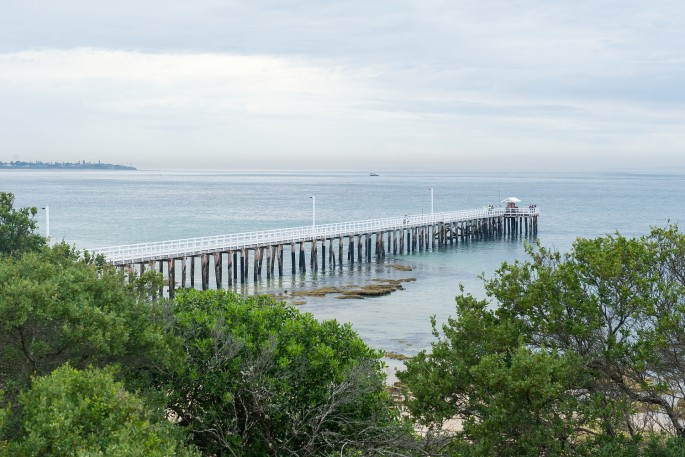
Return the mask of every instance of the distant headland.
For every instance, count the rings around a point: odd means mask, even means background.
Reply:
[[[136,168],[129,165],[125,165],[105,163],[99,161],[95,162],[79,161],[81,162],[48,162],[36,161],[32,162],[18,161],[4,162],[0,161],[0,169],[73,169],[80,170],[84,169],[91,170],[136,170]]]

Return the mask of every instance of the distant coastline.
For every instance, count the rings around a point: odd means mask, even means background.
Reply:
[[[108,163],[80,161],[81,162],[44,162],[40,161],[28,162],[20,161],[4,162],[0,161],[0,169],[68,169],[105,170],[136,170],[136,168],[129,165],[112,164]]]

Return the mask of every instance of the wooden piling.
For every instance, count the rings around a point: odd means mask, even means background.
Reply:
[[[233,251],[229,250],[227,253],[227,282],[228,288],[232,288],[233,284],[234,274],[233,268],[234,270],[234,257],[235,253]]]
[[[194,289],[195,287],[195,256],[191,256],[190,259],[190,288]]]
[[[167,261],[168,283],[169,297],[171,299],[173,299],[175,294],[175,259],[169,258]]]
[[[283,245],[279,243],[278,248],[278,265],[279,277],[283,277]]]
[[[207,254],[201,254],[201,286],[202,290],[208,290],[208,283],[209,259]]]
[[[187,275],[186,268],[186,256],[181,257],[181,286],[184,290],[186,287],[186,279]]]
[[[238,280],[238,253],[237,251],[233,251],[233,278],[234,284],[236,284],[237,286]]]
[[[256,246],[254,249],[254,257],[253,276],[253,280],[256,284],[257,282],[259,277],[260,257],[260,249]]]
[[[333,238],[328,239],[329,244],[329,248],[328,263],[329,267],[333,268],[335,267],[334,260],[333,242]]]
[[[360,263],[362,263],[366,255],[367,249],[367,242],[364,234],[360,234],[356,237],[358,245],[358,246],[357,250],[358,254],[357,258]]]
[[[299,245],[300,251],[300,261],[299,266],[300,272],[306,272],[305,256],[304,243],[300,241]]]
[[[271,278],[273,270],[272,269],[273,252],[271,246],[265,246],[262,252],[264,257],[264,267],[266,272],[267,280]]]
[[[271,251],[271,263],[270,261],[271,277],[273,278],[275,275],[275,267],[276,259],[278,255],[278,246],[272,246],[270,247]]]
[[[245,283],[246,271],[247,266],[245,261],[246,259],[246,253],[244,248],[240,252],[240,282],[242,286]]]
[[[158,262],[157,260],[158,266],[158,270],[163,280],[164,276],[164,273],[163,262],[164,261],[160,260]],[[163,295],[163,287],[160,287],[158,292],[160,297],[164,296]]]
[[[262,245],[261,247],[255,248],[258,252],[258,256],[259,262],[258,260],[257,276],[260,277],[262,276],[262,271],[264,260],[264,255],[265,249]]]
[[[212,255],[214,255],[214,263],[215,277],[216,289],[222,289],[222,252],[217,252]]]

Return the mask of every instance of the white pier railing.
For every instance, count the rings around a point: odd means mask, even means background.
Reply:
[[[538,207],[520,208],[504,208],[484,207],[484,208],[451,212],[444,212],[425,215],[416,215],[318,225],[203,237],[136,244],[90,249],[91,254],[104,256],[106,260],[114,264],[127,264],[232,250],[238,250],[263,246],[285,244],[316,239],[324,239],[378,232],[405,229],[442,223],[450,223],[505,216],[518,216],[527,217],[539,215]]]

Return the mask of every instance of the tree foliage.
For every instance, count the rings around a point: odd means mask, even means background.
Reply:
[[[104,259],[82,254],[63,242],[51,247],[35,232],[34,209],[12,210],[13,195],[2,193],[0,279],[0,455],[191,455],[177,435],[183,428],[204,455],[415,455],[423,446],[406,423],[400,421],[385,389],[379,353],[367,347],[350,327],[333,321],[319,322],[309,315],[265,297],[248,297],[220,291],[179,293],[174,303],[157,296],[162,276],[151,270],[140,278],[105,264]]]
[[[18,438],[6,444],[7,455],[35,455],[61,457],[86,456],[137,456],[141,457],[194,456],[199,454],[185,446],[179,429],[164,418],[163,414],[148,409],[141,399],[125,390],[123,384],[116,382],[111,369],[87,369],[83,371],[76,370],[67,364],[55,370],[48,376],[36,378],[31,387],[20,395],[17,415],[19,420]]]
[[[46,239],[35,233],[36,225],[34,218],[37,213],[37,209],[33,207],[14,209],[14,196],[12,193],[0,192],[0,257],[7,256],[15,256],[24,252],[40,250],[46,243]]]
[[[177,296],[175,302],[175,333],[183,342],[186,359],[169,378],[170,407],[184,425],[194,433],[196,444],[209,454],[234,455],[343,455],[379,455],[404,446],[413,447],[416,442],[394,417],[384,386],[378,352],[367,347],[349,325],[341,325],[334,321],[319,322],[310,315],[265,297],[244,297],[235,293],[223,291],[200,292],[191,290]]]
[[[657,455],[662,452],[683,452],[685,407],[685,236],[675,227],[654,230],[647,236],[632,240],[618,235],[576,240],[570,253],[565,256],[543,248],[529,249],[530,261],[504,265],[486,285],[487,294],[496,301],[492,304],[462,293],[457,299],[457,317],[445,323],[430,353],[423,353],[408,363],[407,373],[400,375],[411,393],[407,408],[424,423],[435,427],[451,416],[464,419],[464,429],[455,434],[454,447],[462,455]]]
[[[32,376],[45,375],[66,362],[77,368],[93,365],[103,366],[112,363],[120,363],[132,373],[140,366],[149,363],[152,357],[163,353],[165,341],[163,336],[160,305],[153,304],[148,298],[158,286],[159,277],[154,274],[133,280],[130,285],[122,272],[80,256],[78,252],[63,243],[35,252],[29,252],[17,257],[0,258],[0,365],[0,388],[6,391],[10,401],[21,388],[29,385]]]

